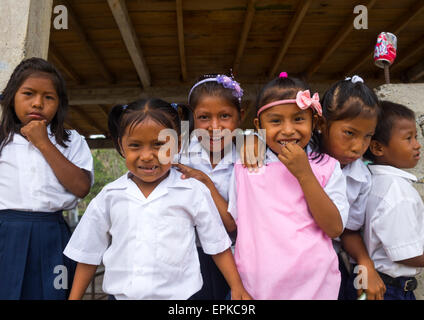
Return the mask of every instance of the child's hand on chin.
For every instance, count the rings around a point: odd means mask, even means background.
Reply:
[[[24,126],[22,127],[20,131],[22,135],[36,147],[39,148],[41,144],[49,141],[47,131],[47,121],[45,120],[37,121],[39,120],[33,120],[28,123]]]
[[[278,157],[280,160],[298,180],[303,177],[312,173],[312,171],[309,162],[308,157],[304,149],[294,142],[291,142],[282,147],[281,151]],[[309,168],[309,170],[305,169]]]

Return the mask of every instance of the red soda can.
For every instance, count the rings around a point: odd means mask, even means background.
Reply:
[[[381,68],[384,68],[384,65],[387,64],[391,65],[394,61],[396,57],[397,39],[395,35],[391,33],[387,32],[381,32],[378,36],[377,41],[374,52],[374,60],[376,65]]]

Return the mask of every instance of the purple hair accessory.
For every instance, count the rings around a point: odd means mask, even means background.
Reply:
[[[279,74],[279,78],[287,78],[288,76],[287,72],[282,72]]]
[[[232,90],[233,91],[232,94],[237,98],[238,98],[240,102],[243,95],[243,91],[238,82],[229,77],[225,75],[219,75],[216,77],[216,81],[221,84],[222,84],[224,88],[227,88]]]
[[[225,75],[218,75],[218,76],[211,78],[207,78],[200,81],[195,84],[191,89],[188,96],[188,101],[190,101],[190,98],[193,91],[196,87],[206,82],[210,82],[215,81],[220,84],[225,88],[231,89],[232,91],[233,96],[235,96],[241,103],[241,99],[243,95],[243,91],[238,82],[229,77]]]

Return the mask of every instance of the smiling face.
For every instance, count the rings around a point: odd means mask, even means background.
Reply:
[[[46,120],[49,124],[56,114],[59,104],[59,99],[54,84],[48,75],[38,74],[29,77],[24,81],[17,91],[14,99],[15,113],[22,124],[25,125],[34,120]]]
[[[157,140],[161,131],[166,128],[150,118],[147,118],[134,127],[128,126],[122,139],[121,146],[122,153],[125,159],[127,168],[133,175],[132,179],[139,187],[143,193],[149,193],[163,180],[168,176],[172,163],[161,158],[160,150],[167,142]],[[171,160],[173,155],[168,154]],[[169,142],[174,143],[174,141]]]
[[[288,143],[292,142],[296,143],[302,148],[306,147],[310,140],[312,135],[314,125],[317,118],[313,114],[311,109],[302,110],[295,104],[284,104],[271,107],[260,114],[260,119],[255,118],[254,122],[257,129],[266,129],[266,142],[268,147],[275,153],[279,154],[281,151],[281,147]]]
[[[224,99],[218,96],[208,96],[206,95],[200,99],[194,110],[194,128],[207,130],[209,134],[209,140],[199,136],[199,140],[204,148],[212,153],[222,152],[227,144],[231,143],[232,139],[230,137],[224,138],[240,126],[241,114],[236,107],[229,103]],[[220,134],[218,130],[225,131]]]
[[[338,120],[330,123],[329,127],[323,124],[322,129],[321,128],[324,147],[327,153],[339,161],[342,166],[344,166],[362,157],[369,145],[372,137],[374,133],[377,122],[377,116],[373,117],[358,117],[351,119]]]
[[[414,120],[402,118],[403,119],[398,119],[397,118],[391,131],[391,136],[388,145],[381,145],[380,155],[377,159],[376,163],[381,164],[387,164],[399,168],[412,168],[416,166],[420,158],[420,150],[421,146],[417,139],[417,135],[416,124]]]

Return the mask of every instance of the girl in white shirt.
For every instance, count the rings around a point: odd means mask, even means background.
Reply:
[[[236,148],[233,142],[235,131],[240,126],[243,113],[241,106],[241,99],[243,92],[239,84],[232,78],[225,75],[203,75],[192,87],[188,96],[189,108],[192,112],[193,130],[187,152],[181,152],[178,168],[183,174],[182,178],[194,178],[200,181],[209,189],[217,207],[226,230],[234,237],[236,226],[234,220],[227,211],[228,201],[229,182],[237,156]],[[198,250],[203,280],[203,288],[192,298],[202,300],[223,300],[228,296],[229,290],[225,280],[209,255],[204,253],[198,242]]]
[[[109,128],[116,148],[125,159],[129,172],[117,180],[106,186],[90,204],[82,218],[65,250],[65,255],[78,262],[70,299],[81,299],[95,272],[102,260],[105,267],[103,290],[116,299],[188,299],[202,287],[202,280],[195,242],[195,226],[204,251],[211,255],[231,288],[233,299],[250,299],[249,294],[245,291],[236,268],[230,248],[231,242],[222,223],[209,191],[203,184],[194,179],[183,180],[180,173],[173,167],[171,161],[178,150],[181,132],[181,126],[178,112],[167,102],[157,99],[135,101],[127,106],[115,106],[109,117]]]
[[[0,128],[0,299],[67,299],[75,268],[75,264],[62,253],[71,233],[62,216],[62,210],[68,210],[75,207],[78,199],[86,196],[90,190],[93,174],[93,163],[91,153],[85,140],[75,130],[64,130],[64,121],[68,106],[68,102],[64,80],[54,66],[42,59],[32,58],[22,62],[15,68],[1,98],[2,113]]]
[[[385,288],[384,284],[375,270],[374,265],[368,254],[359,231],[363,227],[367,200],[371,187],[371,175],[361,159],[367,149],[375,130],[380,110],[377,97],[371,89],[365,85],[363,79],[356,75],[351,78],[339,81],[334,84],[327,90],[322,99],[323,115],[320,130],[321,134],[314,139],[313,143],[318,149],[321,145],[323,150],[340,162],[343,174],[346,178],[347,196],[350,207],[345,230],[339,239],[332,242],[339,256],[339,267],[342,274],[342,281],[339,295],[339,299],[346,300],[355,299],[364,291],[360,288],[354,288],[352,280],[358,275],[346,268],[341,253],[341,244],[344,249],[358,264],[367,268],[368,274],[368,285],[363,284],[368,299],[383,299]]]

